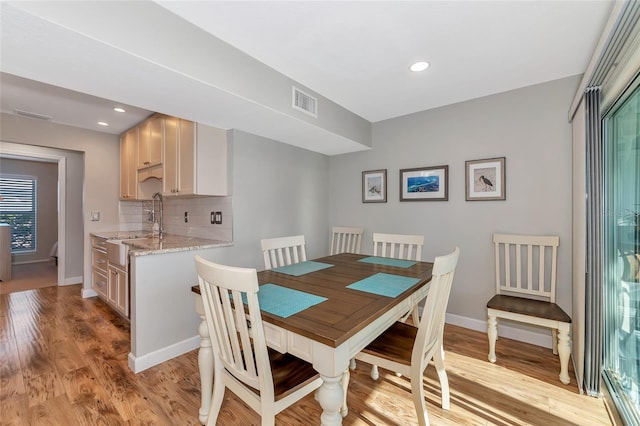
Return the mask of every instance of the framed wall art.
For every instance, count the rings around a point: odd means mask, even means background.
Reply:
[[[476,160],[466,161],[465,173],[466,201],[498,200],[506,200],[505,162],[506,162],[505,157]]]
[[[443,166],[425,167],[400,170],[400,201],[448,201],[448,164]]]
[[[362,171],[362,202],[366,203],[387,202],[387,169],[378,170]]]

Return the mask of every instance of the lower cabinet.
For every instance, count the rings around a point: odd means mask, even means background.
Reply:
[[[108,301],[117,312],[129,319],[129,285],[128,272],[124,269],[110,263],[108,269],[109,274],[108,281]]]

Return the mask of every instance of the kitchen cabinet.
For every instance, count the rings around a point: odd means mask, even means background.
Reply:
[[[98,236],[91,236],[92,249],[91,253],[92,263],[92,287],[98,294],[104,298],[108,297],[107,263],[106,242],[106,238],[96,237]]]
[[[127,270],[116,265],[110,263],[108,269],[109,274],[108,283],[108,300],[114,309],[126,318],[129,318],[129,279]]]
[[[231,133],[224,130],[174,117],[165,117],[164,130],[163,196],[190,195],[213,196],[225,196],[231,194],[232,175],[231,148]]]
[[[120,198],[124,200],[133,200],[137,199],[137,185],[138,181],[137,170],[138,130],[138,127],[134,127],[123,134],[120,138]]]
[[[137,155],[137,168],[140,169],[154,168],[162,165],[162,138],[163,116],[159,114],[155,114],[146,120],[138,126],[139,131]]]

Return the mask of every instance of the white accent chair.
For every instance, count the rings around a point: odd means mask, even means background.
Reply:
[[[255,269],[236,268],[212,263],[196,255],[195,260],[199,284],[203,301],[206,319],[214,354],[214,380],[211,404],[207,419],[207,426],[215,425],[222,405],[226,387],[262,416],[261,425],[275,425],[275,415],[320,387],[322,380],[310,364],[287,353],[283,354],[267,348],[257,294],[259,287]],[[244,295],[249,309],[246,314],[242,299]]]
[[[342,253],[351,253],[360,254],[362,236],[365,230],[361,227],[332,227],[332,234],[330,251],[330,255]]]
[[[305,239],[304,235],[298,235],[296,236],[284,237],[268,239],[262,239],[261,242],[264,258],[265,269],[270,269],[306,261]]]
[[[569,384],[568,365],[570,354],[570,336],[571,318],[556,303],[557,254],[559,243],[559,236],[542,236],[494,234],[493,239],[495,255],[496,294],[487,304],[487,331],[489,343],[489,362],[496,362],[495,345],[498,337],[497,319],[501,318],[551,329],[553,353],[559,355],[561,368],[559,378],[562,383]]]
[[[431,284],[426,300],[423,315],[417,328],[402,322],[396,322],[387,330],[364,349],[356,355],[356,359],[400,373],[410,378],[412,395],[419,425],[424,426],[429,424],[424,394],[423,373],[433,358],[440,383],[442,396],[442,408],[446,410],[450,409],[450,395],[447,375],[444,363],[444,354],[442,349],[445,314],[456,266],[458,261],[460,251],[457,246],[454,251],[447,255],[436,257],[433,268]]]

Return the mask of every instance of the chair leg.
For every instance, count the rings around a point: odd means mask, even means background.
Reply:
[[[436,369],[439,379],[441,387],[442,399],[442,407],[445,411],[450,409],[450,393],[447,375],[444,362],[444,350],[441,344],[440,348],[435,351],[434,356],[434,361]]]
[[[422,378],[422,374],[412,374],[411,381],[411,386],[412,396],[418,421],[419,426],[429,426],[429,420],[424,395],[424,391]]]
[[[489,343],[489,353],[488,358],[490,362],[495,363],[496,359],[495,350],[495,345],[497,338],[497,321],[495,316],[488,316],[487,327],[487,331]]]
[[[371,374],[371,378],[374,380],[378,380],[379,376],[378,366],[376,365],[372,365]]]
[[[222,404],[225,391],[225,387],[222,381],[222,371],[217,371],[214,377],[214,383],[211,403],[207,419],[206,426],[215,426]]]
[[[342,380],[342,384],[344,396],[343,403],[341,410],[341,414],[343,418],[347,416],[348,415],[347,396],[348,387],[350,379],[350,371],[348,368],[343,374]]]
[[[569,334],[570,324],[566,323],[560,323],[558,331],[558,352],[560,360],[561,369],[559,377],[561,382],[564,384],[570,384],[570,378],[568,374],[568,366],[570,355]]]
[[[353,357],[350,361],[350,368],[352,371],[356,371],[355,370],[357,366],[355,357],[354,359]]]
[[[554,355],[558,355],[558,330],[556,329],[552,329],[552,345],[553,353]]]

